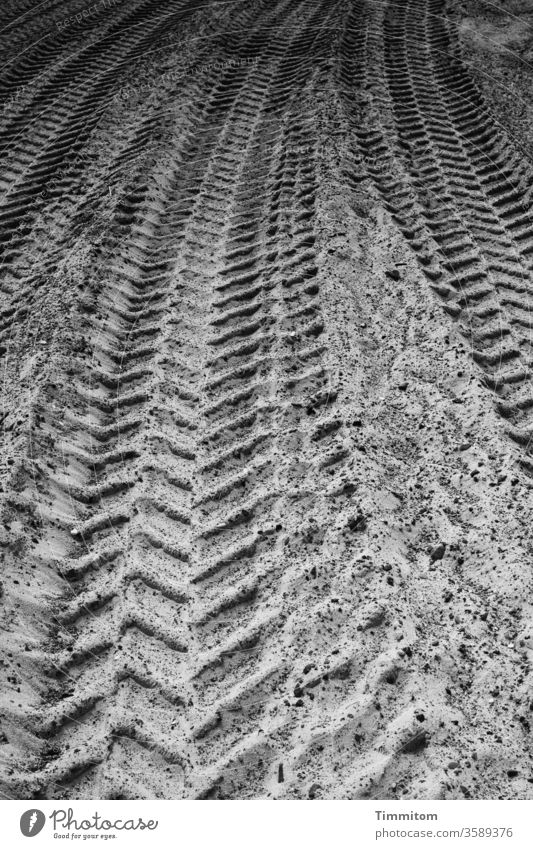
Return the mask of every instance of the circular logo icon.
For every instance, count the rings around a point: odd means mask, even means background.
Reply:
[[[37,835],[41,831],[45,824],[46,818],[43,812],[37,809],[30,809],[23,813],[20,819],[20,829],[23,835],[27,837],[32,837]]]

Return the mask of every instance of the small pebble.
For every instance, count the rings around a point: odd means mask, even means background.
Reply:
[[[430,554],[430,558],[431,562],[434,562],[442,559],[445,553],[446,549],[446,543],[441,542],[432,550]]]

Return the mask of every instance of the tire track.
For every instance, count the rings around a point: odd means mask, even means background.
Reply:
[[[505,430],[522,448],[519,461],[526,472],[532,469],[530,457],[530,316],[531,264],[528,253],[531,206],[531,171],[494,120],[457,54],[443,2],[414,2],[388,5],[382,18],[361,5],[354,9],[346,27],[344,75],[345,100],[353,116],[354,105],[346,85],[350,74],[358,71],[351,54],[355,22],[363,14],[368,35],[359,42],[373,45],[364,68],[374,68],[376,100],[391,122],[380,126],[368,111],[363,127],[355,130],[358,149],[370,175],[393,217],[412,246],[431,285],[470,342],[474,361],[481,367],[488,386],[495,391],[498,410],[509,423]]]
[[[173,231],[179,217],[168,213],[179,191],[180,171],[178,163],[166,178],[166,192],[153,195],[154,183],[137,185],[129,198],[136,212],[129,236],[98,300],[86,334],[97,342],[76,389],[76,408],[85,414],[72,420],[74,428],[62,448],[68,475],[56,481],[55,509],[74,510],[74,521],[67,519],[78,553],[59,566],[71,585],[73,597],[58,614],[62,649],[54,664],[60,673],[59,690],[61,698],[41,733],[52,736],[62,754],[47,773],[45,779],[75,792],[113,797],[162,792],[160,784],[140,790],[130,767],[144,757],[137,746],[151,749],[155,775],[160,773],[168,794],[181,794],[184,757],[171,730],[185,693],[169,684],[168,669],[178,667],[187,647],[181,611],[188,598],[179,579],[174,578],[172,564],[187,562],[188,504],[190,500],[191,431],[190,406],[194,400],[194,370],[185,371],[176,387],[168,378],[164,340],[171,328],[168,314],[173,263]],[[151,726],[139,728],[139,717],[158,716]],[[149,601],[155,612],[148,619],[144,611]],[[84,754],[79,759],[71,755],[73,747]],[[151,426],[146,436],[146,417]]]
[[[19,385],[18,362],[25,354],[38,359],[43,341],[55,344],[43,330],[50,302],[59,291],[81,286],[81,261],[71,263],[70,258],[76,249],[96,265],[103,220],[109,219],[108,207],[127,162],[141,152],[146,160],[147,152],[140,144],[150,139],[156,149],[165,137],[168,120],[154,119],[154,108],[138,130],[137,143],[118,155],[113,170],[112,161],[118,144],[113,144],[108,162],[97,152],[101,134],[99,121],[108,126],[113,114],[112,96],[128,68],[132,69],[154,39],[156,43],[180,21],[184,26],[194,12],[195,4],[176,3],[151,20],[145,16],[156,11],[156,6],[144,3],[126,9],[116,9],[106,17],[107,37],[91,41],[82,48],[84,63],[80,64],[79,51],[71,46],[55,68],[43,62],[37,72],[45,71],[41,81],[36,78],[37,91],[34,100],[16,105],[5,113],[6,120],[12,112],[19,112],[11,136],[10,154],[4,156],[2,174],[6,191],[0,222],[0,237],[3,260],[0,270],[0,291],[4,297],[0,317],[0,354],[5,384]],[[20,436],[14,433],[12,421],[18,416],[8,403],[6,430],[9,447],[7,463],[14,462],[9,455],[20,443]],[[64,326],[58,326],[58,334],[71,332],[67,314]],[[112,39],[115,32],[124,32],[124,39]],[[65,308],[67,313],[72,300],[66,295]],[[162,124],[162,131],[156,138],[156,130]],[[6,154],[6,133],[2,137]]]
[[[213,336],[207,340],[214,353],[207,360],[204,451],[206,455],[201,471],[200,524],[209,523],[200,538],[201,571],[191,579],[203,596],[200,615],[196,620],[200,655],[194,678],[201,683],[201,719],[194,732],[200,758],[208,775],[195,791],[202,798],[249,798],[279,780],[278,771],[295,712],[286,710],[289,679],[294,662],[286,636],[290,631],[290,610],[281,591],[294,581],[284,565],[287,535],[292,533],[287,517],[300,496],[307,438],[300,429],[302,416],[314,415],[333,398],[324,361],[314,242],[314,208],[317,186],[314,160],[316,143],[307,113],[293,115],[293,106],[315,50],[322,59],[323,42],[318,21],[328,21],[322,9],[305,5],[306,14],[312,13],[302,32],[293,32],[289,17],[269,51],[269,62],[259,63],[265,77],[254,76],[254,88],[261,93],[262,110],[243,108],[243,115],[255,114],[254,128],[244,132],[248,140],[225,236],[220,275],[213,302]],[[219,155],[229,164],[234,157],[231,142],[226,141]]]
[[[40,661],[55,680],[47,696],[53,703],[44,723],[34,720],[46,764],[30,781],[41,795],[91,797],[181,796],[207,791],[190,787],[197,757],[202,759],[198,729],[227,702],[233,679],[230,668],[202,704],[191,710],[202,674],[269,630],[261,615],[250,630],[227,627],[228,645],[210,654],[209,624],[223,611],[228,620],[236,605],[252,597],[241,587],[206,586],[229,561],[256,554],[242,538],[249,507],[232,498],[233,476],[250,477],[249,458],[264,466],[257,433],[247,440],[251,423],[274,411],[274,405],[249,405],[257,386],[242,371],[250,352],[236,340],[248,339],[271,360],[273,342],[262,325],[228,306],[250,300],[246,240],[251,229],[263,227],[250,206],[250,181],[257,186],[256,166],[266,170],[262,157],[274,137],[266,106],[271,87],[287,101],[287,84],[272,86],[282,58],[298,36],[298,29],[274,46],[262,47],[262,31],[270,20],[281,30],[281,6],[254,22],[245,41],[250,54],[262,56],[261,74],[241,66],[205,80],[214,87],[190,139],[184,130],[169,175],[162,166],[148,179],[136,179],[122,194],[107,247],[113,246],[116,230],[125,231],[116,262],[100,265],[106,281],[95,299],[84,302],[88,315],[82,366],[76,367],[68,425],[60,434],[50,421],[45,430],[63,460],[63,471],[49,478],[44,548],[51,547],[50,562],[68,583],[68,592],[54,614],[51,664],[45,651]],[[294,248],[288,227],[293,211],[276,206],[270,217],[283,217],[288,241],[285,260],[272,273],[306,270],[312,256],[308,225],[300,225]],[[192,509],[192,498],[223,475],[229,496],[220,502],[220,521],[198,533],[205,497]],[[295,336],[301,317],[288,311],[281,324],[290,344],[285,358],[294,373],[294,348],[306,347],[319,331],[304,308],[300,344]],[[218,238],[224,261],[210,320],[215,335],[203,342],[202,316],[219,257],[212,252]],[[294,203],[308,216],[314,182],[307,166]],[[224,254],[225,212],[232,210],[231,240],[245,237],[245,246]],[[295,170],[281,168],[279,194],[292,198]],[[197,633],[191,644],[189,607],[197,587],[202,590],[192,621]],[[259,682],[245,681],[240,697],[244,702],[266,678],[261,672]],[[204,427],[196,422],[200,394],[205,400]],[[254,152],[243,167],[243,148]],[[299,139],[298,125],[286,131]],[[63,535],[59,549],[53,538]],[[67,531],[74,542],[63,542]]]
[[[49,84],[36,94],[35,99],[41,120],[37,125],[31,120],[31,139],[23,138],[13,164],[7,159],[3,172],[4,190],[0,237],[6,260],[12,261],[14,252],[24,243],[20,237],[30,230],[32,222],[42,203],[38,199],[41,192],[64,193],[78,176],[69,174],[65,167],[70,154],[79,150],[98,120],[100,106],[110,100],[119,75],[126,70],[126,63],[132,64],[155,39],[184,16],[193,4],[176,0],[174,10],[165,12],[165,21],[153,15],[153,2],[131,12],[112,26],[104,39],[99,40],[61,68]],[[19,138],[22,128],[16,124],[4,129],[4,139]],[[23,122],[31,111],[31,106],[24,110]],[[126,34],[117,40],[123,28]],[[53,110],[54,118],[49,114]]]
[[[101,116],[102,107],[109,103],[119,73],[140,56],[152,39],[156,39],[164,30],[164,24],[157,18],[148,31],[140,26],[153,11],[153,4],[149,4],[142,14],[130,9],[127,17],[121,14],[105,38],[85,50],[80,59],[76,56],[55,74],[55,78],[34,96],[37,114],[33,117],[31,107],[23,107],[20,122],[15,121],[10,130],[4,128],[2,135],[5,159],[1,175],[4,191],[0,223],[0,250],[3,258],[0,271],[8,283],[1,286],[8,299],[3,314],[3,336],[8,338],[14,320],[21,317],[21,309],[27,311],[37,280],[46,279],[48,269],[57,265],[56,257],[51,258],[49,266],[43,259],[36,272],[36,260],[27,258],[32,248],[42,255],[41,243],[58,237],[53,233],[58,212],[72,224],[80,220],[84,222],[83,205],[79,200],[79,177],[87,168],[86,145]],[[166,10],[165,25],[170,26],[188,12],[191,5],[177,2],[174,9]],[[51,219],[52,227],[44,233],[34,225],[46,215]],[[134,28],[122,40],[116,41],[116,33],[124,24]],[[5,145],[10,138],[14,142],[12,160],[6,153]],[[21,293],[19,280],[29,276],[30,280]],[[59,251],[64,251],[64,244],[59,243]]]

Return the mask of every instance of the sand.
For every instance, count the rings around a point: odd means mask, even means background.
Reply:
[[[2,161],[0,172],[1,552],[2,687],[0,726],[1,789],[7,799],[529,799],[533,797],[531,660],[533,647],[531,486],[533,242],[532,98],[533,15],[526,5],[432,0],[296,0],[198,3],[193,0],[49,3],[35,12],[24,0],[7,3],[1,41],[6,63],[0,73]]]

